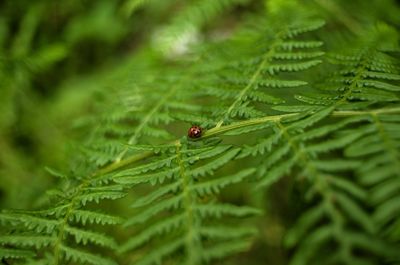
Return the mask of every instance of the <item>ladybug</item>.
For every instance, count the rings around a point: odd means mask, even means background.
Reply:
[[[202,128],[198,126],[194,125],[196,126],[192,126],[188,131],[188,137],[191,138],[197,138],[201,137],[202,133]]]

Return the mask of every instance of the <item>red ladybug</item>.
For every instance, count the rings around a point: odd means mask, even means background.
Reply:
[[[192,126],[188,131],[188,137],[191,138],[197,138],[201,137],[202,133],[202,131],[201,127],[197,126]]]

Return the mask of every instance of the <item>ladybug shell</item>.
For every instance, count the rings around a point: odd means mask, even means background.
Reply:
[[[202,133],[202,131],[201,127],[197,126],[192,126],[188,131],[188,137],[191,138],[197,138],[201,137]]]

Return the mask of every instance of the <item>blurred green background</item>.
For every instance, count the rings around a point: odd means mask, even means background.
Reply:
[[[0,207],[12,207],[21,208],[32,207],[43,192],[51,185],[53,180],[44,171],[44,165],[65,166],[68,142],[73,138],[73,120],[90,109],[93,93],[96,88],[96,83],[88,81],[90,77],[110,67],[132,50],[131,45],[137,43],[135,39],[139,38],[138,29],[132,19],[117,14],[120,3],[111,1],[6,1],[0,4]]]

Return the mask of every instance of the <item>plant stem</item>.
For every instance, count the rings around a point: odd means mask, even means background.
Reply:
[[[229,125],[219,127],[215,127],[205,132],[202,138],[209,137],[227,132],[232,130],[249,126],[261,124],[269,122],[276,122],[282,119],[292,117],[302,113],[291,113],[289,114],[284,114],[280,115],[268,116],[237,122],[233,123]],[[331,116],[336,117],[343,117],[361,115],[375,114],[392,113],[400,112],[400,107],[396,108],[388,108],[366,111],[335,111],[331,113]]]
[[[211,129],[206,131],[200,139],[208,138],[214,136],[219,135],[232,130],[249,126],[262,124],[270,122],[278,122],[285,118],[293,117],[302,113],[291,113],[289,114],[285,114],[269,116],[241,121],[230,124],[225,126],[215,127]],[[154,155],[154,152],[142,152],[144,153],[137,154],[130,156],[125,159],[115,162],[99,170],[94,174],[95,176],[109,173],[113,171],[124,167],[135,162],[145,159]],[[385,108],[373,110],[363,111],[335,111],[331,113],[331,117],[344,117],[362,115],[376,115],[383,114],[400,113],[400,107],[396,107],[394,108]],[[180,142],[177,140],[173,142]]]
[[[153,155],[155,153],[148,151],[150,152],[144,152],[139,154],[133,155],[121,160],[118,160],[98,170],[94,175],[95,176],[103,175],[111,172],[115,170],[123,167],[133,163],[144,159]]]

